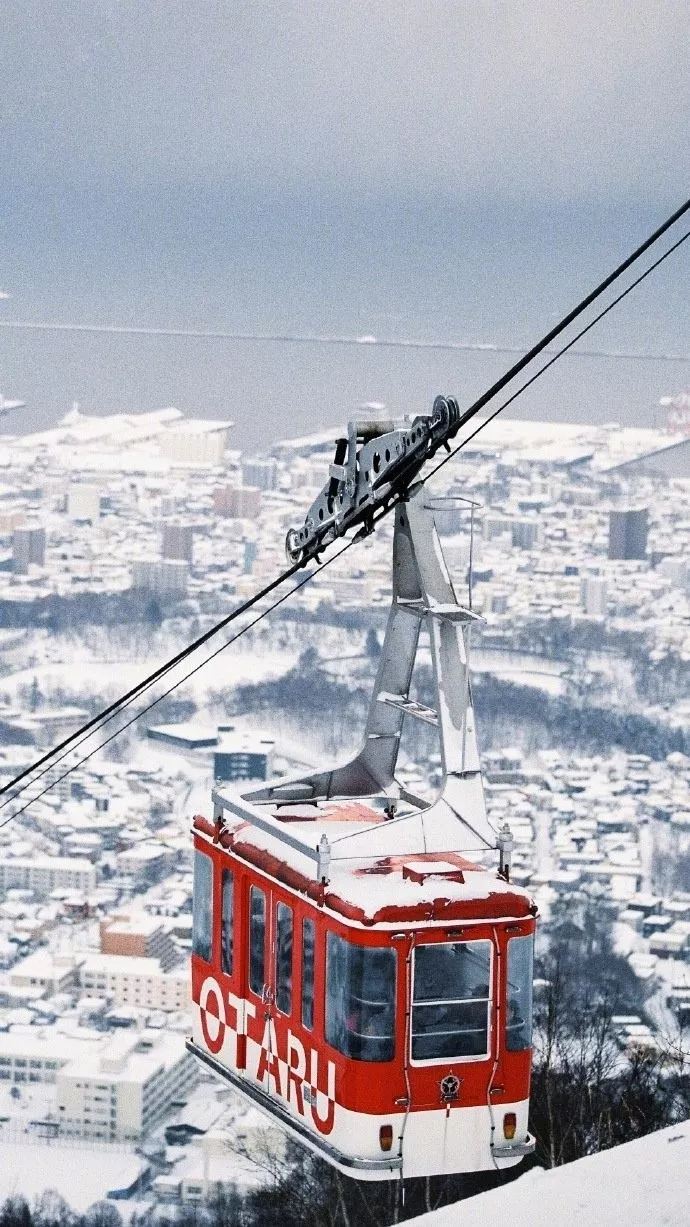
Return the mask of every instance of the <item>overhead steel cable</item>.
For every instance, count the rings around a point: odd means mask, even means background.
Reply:
[[[101,727],[210,639],[290,578],[310,559],[301,559],[152,673],[28,767],[18,774],[0,789],[0,796],[6,795],[31,776],[36,783],[38,769],[48,769],[86,739],[90,732]],[[690,198],[585,297],[516,363],[461,415],[456,431],[466,424],[598,298],[690,209]],[[527,388],[583,335],[665,259],[687,238],[686,233],[570,342],[560,350],[529,380],[488,418],[481,422],[475,431],[437,465],[423,480],[427,480],[437,471],[490,421]],[[374,515],[371,521],[372,526],[391,511],[402,496],[398,495]],[[0,805],[0,809],[30,786],[29,782]],[[343,553],[343,549],[318,566],[320,571]],[[168,694],[186,679],[182,678],[169,689]],[[310,574],[296,587],[301,587],[311,579]],[[289,591],[271,609],[288,598]],[[189,676],[200,668],[205,661],[190,672]],[[68,774],[80,764],[75,764],[64,775]],[[348,542],[347,549],[354,542],[354,538]],[[227,643],[234,642],[238,635]]]
[[[690,198],[679,208],[602,281],[569,312],[539,341],[462,414],[458,426],[458,430],[469,421],[536,357],[541,353],[559,336],[622,275],[673,226],[676,222],[690,210]]]
[[[541,367],[513,393],[484,419],[479,424],[472,432],[438,462],[432,470],[423,477],[423,484],[431,479],[446,463],[452,459],[478,434],[537,380],[561,357],[642,282],[690,237],[689,229],[668,249],[609,304],[603,309],[567,343],[563,346]]]
[[[86,734],[116,713],[204,644],[294,575],[304,564],[298,563],[288,568],[276,578],[236,608],[228,615],[167,661],[136,685],[98,713],[83,725],[42,756],[31,766],[26,768],[6,784],[0,787],[0,796],[4,795],[16,785],[52,759],[62,751],[70,747]]]
[[[355,544],[355,538],[351,538],[335,553],[318,565],[315,570],[304,575],[300,582],[286,592],[236,633],[143,708],[139,710],[106,738],[71,765],[60,775],[48,783],[39,793],[25,801],[22,806],[7,816],[0,824],[0,830],[46,794],[58,783],[76,770],[169,695],[228,647],[234,643],[292,596],[295,591],[303,587],[322,571],[338,559]],[[96,731],[93,730],[65,752],[57,760],[44,767],[40,773],[24,783],[22,787],[0,804],[0,809],[6,806],[29,789]],[[103,723],[100,728],[113,719],[117,712],[111,714]],[[121,710],[130,705],[137,696],[132,696]],[[155,683],[150,681],[149,687]]]

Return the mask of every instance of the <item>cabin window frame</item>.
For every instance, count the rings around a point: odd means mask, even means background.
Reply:
[[[492,1044],[494,1002],[494,947],[490,937],[483,936],[437,942],[424,942],[414,946],[410,990],[411,994],[410,1009],[410,1037],[409,1041],[410,1063],[417,1067],[432,1066],[441,1064],[474,1063],[488,1060],[491,1056]],[[486,996],[454,997],[446,996],[430,999],[417,999],[415,993],[417,960],[420,952],[442,946],[468,946],[481,944],[488,949],[488,991]],[[415,1026],[415,1011],[425,1008],[443,1010],[451,1007],[474,1006],[483,1003],[486,1008],[486,1041],[484,1049],[477,1053],[443,1054],[424,1057],[414,1056]],[[446,1034],[466,1035],[472,1033],[473,1028],[454,1028]],[[444,1034],[432,1030],[417,1034],[429,1036]]]
[[[345,1058],[366,1064],[388,1064],[396,1058],[396,1031],[398,964],[397,951],[392,946],[362,944],[349,940],[331,928],[326,932],[324,1037],[326,1042]],[[365,986],[360,983],[373,973],[373,968],[365,969],[367,960],[372,960],[377,956],[382,957],[384,968],[387,962],[391,973],[387,998],[373,999],[352,991],[354,985],[364,991]],[[375,1012],[389,1011],[389,1028],[381,1034],[367,1029],[373,1026],[381,1027],[383,1021]],[[356,1026],[352,1022],[357,1011]]]
[[[194,849],[193,882],[192,945],[192,954],[210,964],[213,958],[213,914],[214,892],[214,865],[212,857],[198,847]]]

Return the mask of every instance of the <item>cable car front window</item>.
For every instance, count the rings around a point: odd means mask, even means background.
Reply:
[[[212,930],[211,911],[212,889],[212,863],[210,858],[200,851],[195,851],[194,861],[192,949],[193,953],[210,963],[212,950]]]
[[[265,937],[266,901],[264,892],[252,885],[250,891],[249,973],[249,985],[252,992],[261,997],[263,993],[265,981]]]
[[[491,944],[487,939],[467,942],[430,944],[416,947],[414,957],[414,992],[412,1016],[412,1059],[421,1061],[486,1056],[488,1052],[491,952]]]
[[[506,1046],[509,1051],[523,1051],[530,1048],[532,1043],[533,952],[534,938],[530,935],[515,937],[509,940],[507,950],[507,982]]]
[[[365,1061],[390,1061],[394,1057],[395,950],[353,945],[332,932],[327,934],[326,1041],[346,1056]]]
[[[276,934],[275,957],[276,1005],[279,1011],[284,1014],[290,1014],[292,1007],[292,959],[293,937],[293,917],[292,908],[279,901],[276,906]]]

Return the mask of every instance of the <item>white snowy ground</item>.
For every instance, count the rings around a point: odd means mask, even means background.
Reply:
[[[47,1191],[57,1191],[77,1213],[83,1213],[113,1190],[132,1188],[151,1166],[133,1144],[117,1144],[57,1139],[48,1141],[37,1136],[29,1124],[34,1117],[46,1117],[55,1104],[49,1088],[40,1084],[25,1091],[21,1101],[13,1103],[18,1115],[11,1121],[7,1120],[9,1096],[5,1087],[0,1087],[0,1207],[7,1197],[22,1196],[31,1204]],[[223,1180],[243,1189],[256,1188],[285,1156],[286,1135],[256,1108],[247,1105],[215,1079],[206,1079],[189,1094],[183,1115],[210,1127],[204,1135],[192,1139],[188,1145],[168,1147],[166,1156],[173,1164],[169,1177],[173,1183]],[[139,1196],[116,1203],[125,1221],[135,1211],[149,1210],[158,1188],[152,1195],[143,1179]],[[166,1119],[149,1140],[153,1149],[163,1144]]]
[[[408,1221],[409,1227],[485,1227],[489,1224],[510,1223],[512,1227],[686,1227],[690,1222],[690,1120],[681,1124],[553,1170],[533,1169],[513,1183]]]
[[[119,695],[135,685],[161,665],[161,659],[136,661],[107,661],[89,660],[80,664],[73,661],[65,663],[49,662],[22,669],[2,679],[0,687],[10,702],[15,702],[19,687],[30,687],[35,677],[41,690],[48,698],[58,689],[75,696],[95,694],[109,698],[111,693]],[[297,654],[286,652],[229,652],[219,654],[210,667],[195,674],[185,685],[189,687],[188,696],[203,702],[211,683],[215,691],[246,683],[254,683],[281,676],[297,663]],[[165,689],[176,682],[208,656],[209,652],[201,651],[170,674],[166,681]],[[152,690],[151,697],[157,692]]]
[[[24,1140],[14,1143],[0,1142],[0,1205],[8,1197],[23,1196],[30,1204],[46,1190],[54,1190],[61,1194],[76,1212],[82,1213],[112,1190],[131,1187],[148,1166],[138,1156],[127,1150],[110,1147],[93,1148],[40,1143],[29,1144]]]

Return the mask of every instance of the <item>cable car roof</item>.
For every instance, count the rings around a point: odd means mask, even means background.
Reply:
[[[277,828],[285,824],[296,841],[284,842],[279,829],[260,828],[226,812],[221,827],[200,816],[194,818],[193,831],[212,843],[219,844],[275,881],[358,925],[392,927],[404,924],[492,921],[503,918],[518,919],[536,914],[536,906],[527,891],[508,882],[493,869],[488,870],[455,852],[421,850],[391,854],[370,838],[368,855],[331,859],[327,885],[318,880],[315,860],[299,850],[297,841],[315,845],[322,823],[327,821],[329,837],[350,834],[377,827],[384,838],[392,824],[370,807],[349,801],[341,803],[329,801],[323,805],[289,808],[284,816],[281,808],[273,815]],[[295,809],[313,811],[309,816],[296,816]]]

